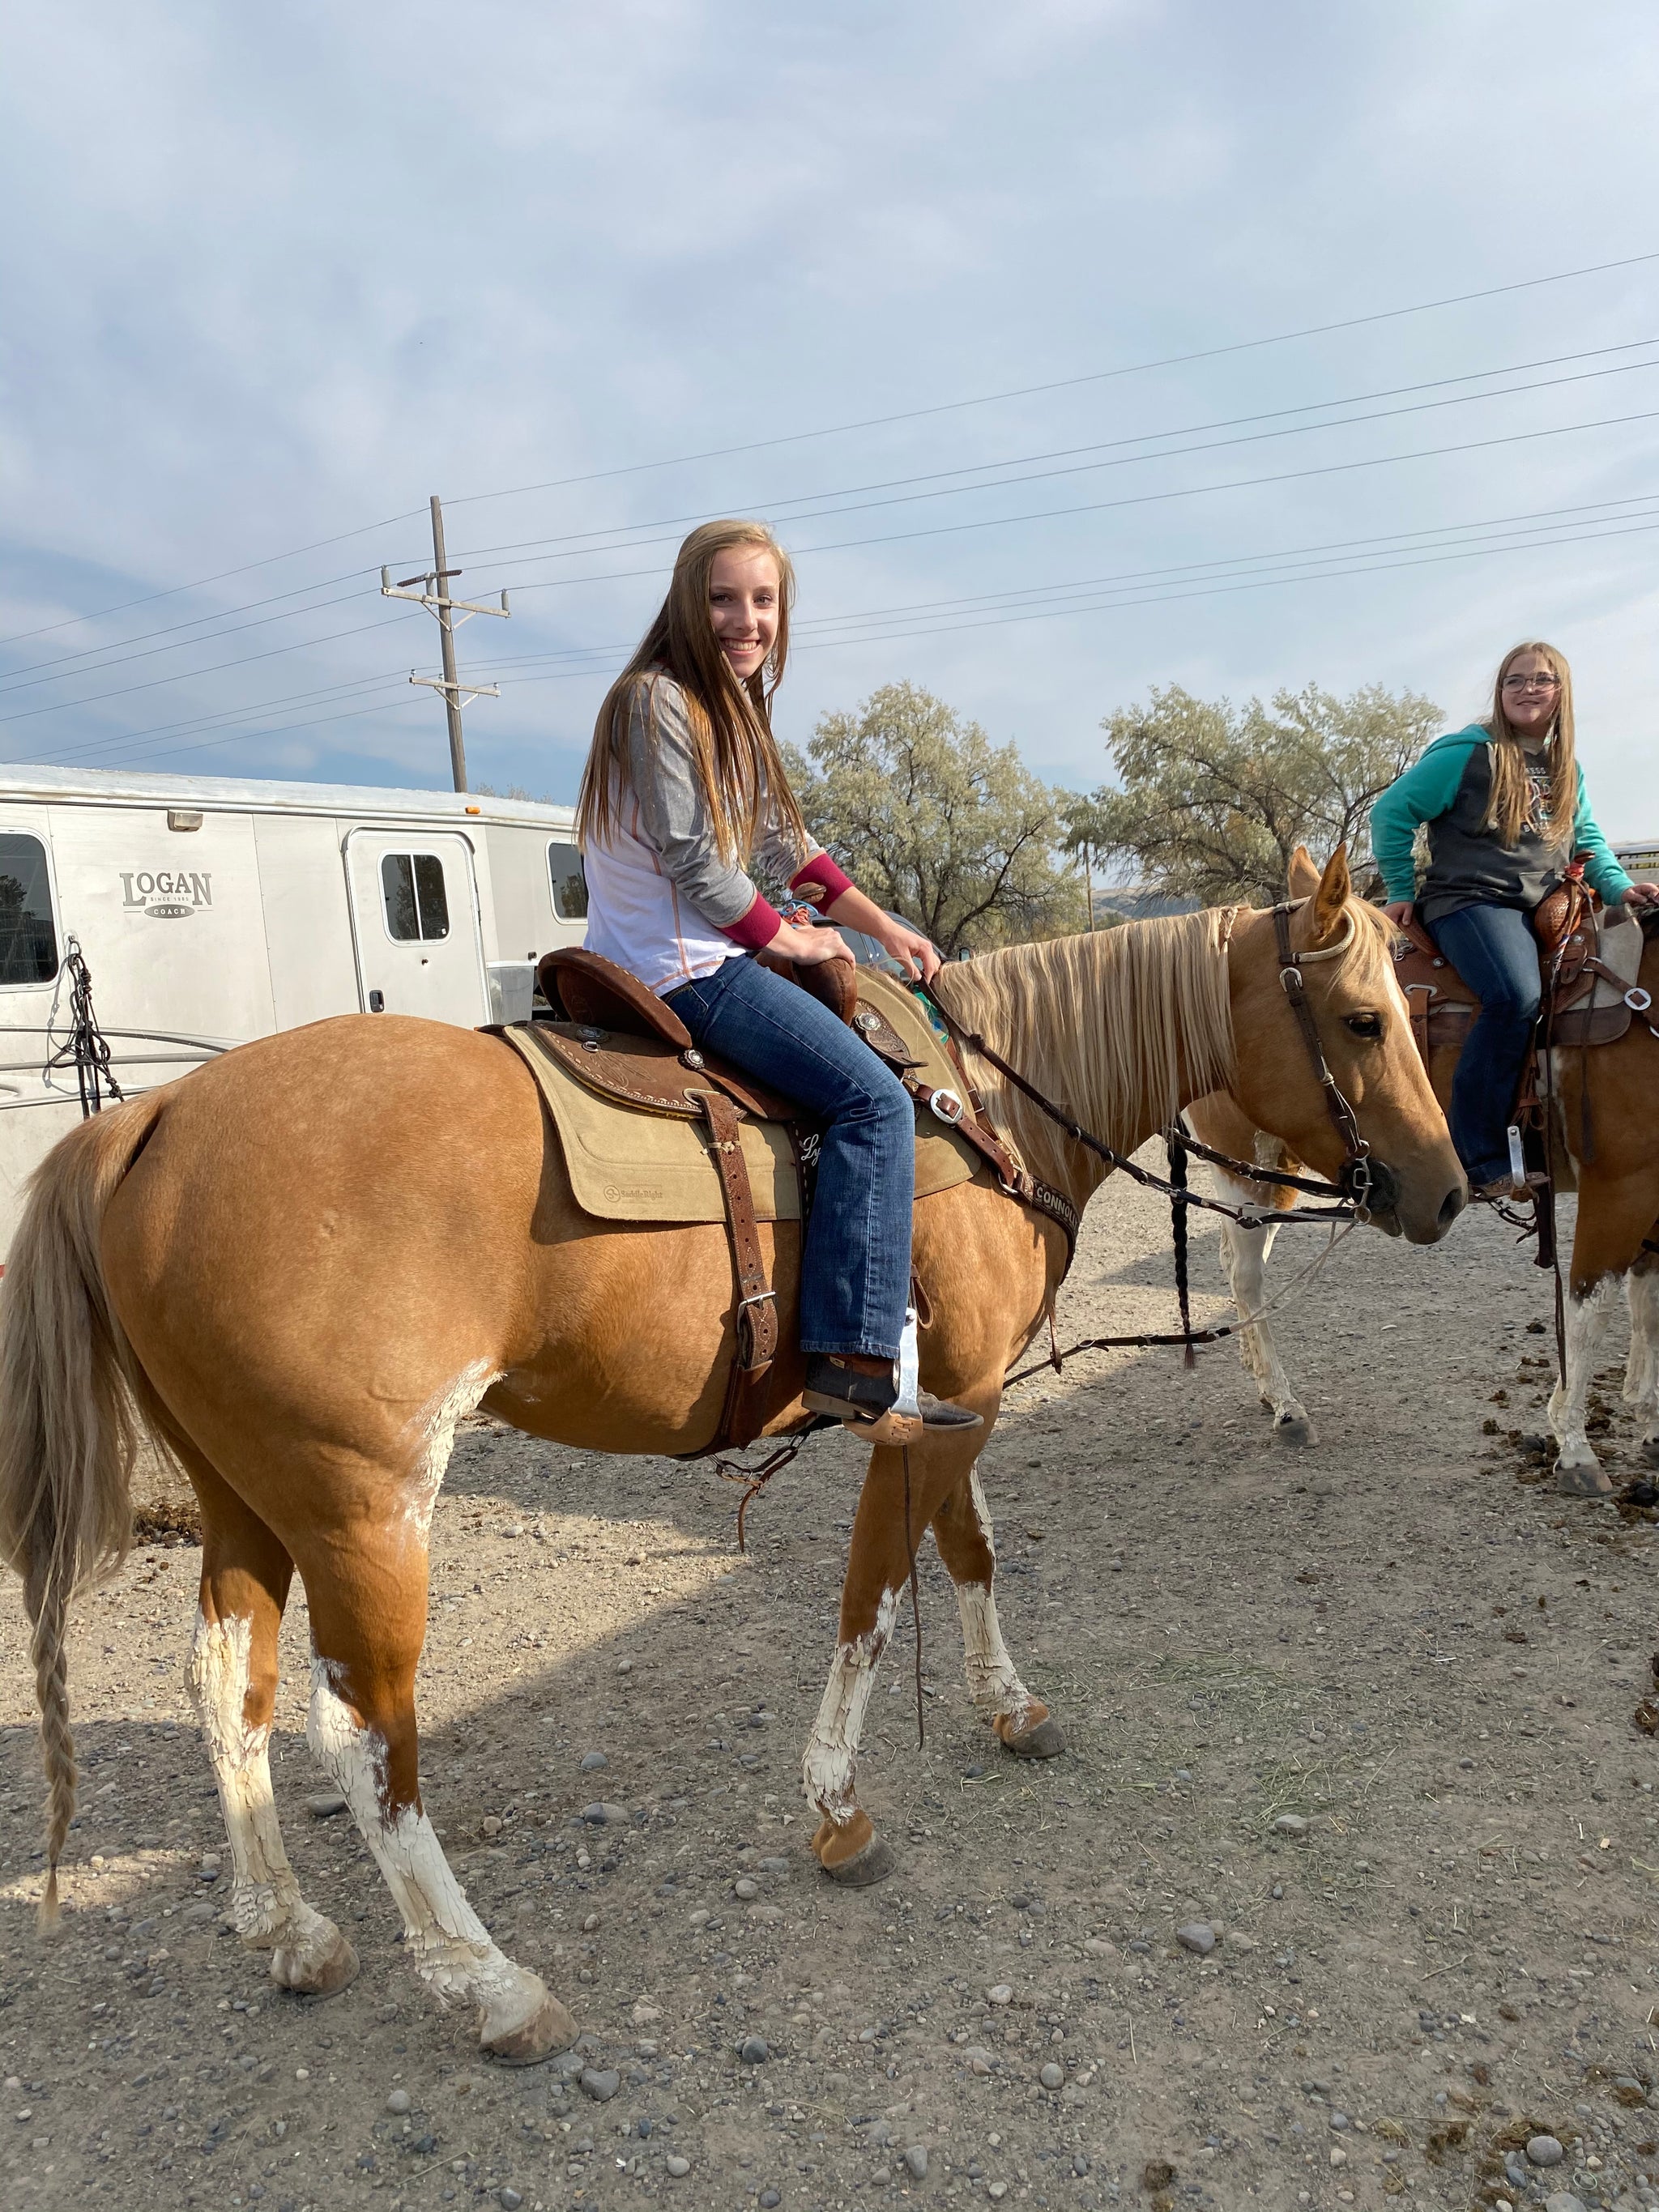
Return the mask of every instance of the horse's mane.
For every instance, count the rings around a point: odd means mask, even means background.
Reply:
[[[1210,909],[1006,949],[941,970],[933,994],[963,1029],[978,1033],[1042,1093],[1115,1149],[1125,1150],[1175,1120],[1185,1073],[1188,1097],[1231,1090],[1236,1070],[1226,946],[1233,908]],[[978,1055],[969,1054],[969,1075],[999,1132],[1012,1141],[1035,1175],[1066,1187],[1077,1180],[1078,1152],[1063,1133]],[[1358,964],[1381,986],[1393,975],[1390,950],[1396,932],[1379,908],[1352,897],[1345,908],[1354,927],[1331,973]]]
[[[940,971],[934,994],[963,1029],[978,1033],[1042,1093],[1115,1148],[1126,1149],[1172,1120],[1179,1104],[1183,1066],[1194,1094],[1230,1087],[1236,1063],[1223,929],[1227,909],[1211,909],[1000,950]],[[1035,1174],[1064,1186],[1076,1181],[1077,1153],[1060,1130],[976,1055],[969,1054],[969,1074],[1000,1133],[1010,1139]]]

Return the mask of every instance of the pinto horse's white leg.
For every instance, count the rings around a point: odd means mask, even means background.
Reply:
[[[1221,1254],[1234,1303],[1243,1323],[1239,1342],[1241,1362],[1255,1382],[1261,1404],[1273,1414],[1275,1439],[1288,1445],[1305,1445],[1317,1442],[1316,1427],[1296,1393],[1280,1360],[1270,1322],[1265,1317],[1251,1322],[1246,1316],[1260,1312],[1265,1302],[1265,1267],[1277,1236],[1273,1224],[1255,1230],[1226,1220],[1221,1231]],[[1259,1195],[1224,1175],[1218,1175],[1220,1194],[1229,1204],[1259,1203]]]
[[[1650,1465],[1659,1463],[1659,1272],[1651,1255],[1644,1254],[1625,1279],[1630,1321],[1630,1349],[1623,1393],[1625,1401],[1637,1409],[1642,1419],[1641,1453]]]
[[[1596,1355],[1617,1285],[1616,1277],[1601,1279],[1585,1297],[1569,1293],[1565,1306],[1565,1375],[1551,1396],[1547,1413],[1559,1446],[1556,1467],[1558,1489],[1568,1495],[1605,1496],[1613,1489],[1589,1441],[1586,1431],[1588,1392],[1595,1370]]]
[[[1063,1734],[1047,1708],[1023,1683],[1004,1642],[994,1590],[995,1554],[991,1518],[975,1466],[947,1500],[933,1524],[939,1552],[956,1586],[963,1636],[965,1673],[975,1706],[1008,1748],[1023,1756],[1051,1758],[1065,1748]]]
[[[245,1945],[272,1951],[271,1976],[283,1987],[311,1995],[331,1995],[348,1985],[359,1970],[356,1950],[333,1923],[305,1902],[286,1854],[274,1802],[268,1757],[270,1718],[249,1719],[254,1621],[246,1615],[210,1619],[199,1612],[186,1671],[215,1776],[230,1846],[233,1880],[229,1913]]]
[[[898,1590],[887,1587],[880,1592],[873,1622],[864,1631],[838,1643],[819,1711],[802,1756],[804,1794],[821,1818],[814,1848],[828,1871],[850,1881],[841,1869],[860,1860],[863,1881],[877,1880],[890,1868],[890,1858],[873,1838],[873,1826],[857,1802],[855,1762],[877,1666],[890,1638],[898,1601]]]
[[[377,1863],[403,1917],[407,1948],[419,1973],[443,2003],[454,1999],[477,2008],[483,2048],[508,2063],[532,2063],[574,2042],[575,2023],[538,1977],[511,1961],[498,1949],[465,1895],[418,1797],[406,1794],[408,1777],[398,1774],[412,1750],[412,1725],[390,1732],[376,1726],[353,1692],[351,1667],[314,1652],[307,1735],[314,1753],[331,1771]]]
[[[271,1952],[271,1977],[283,1987],[307,1995],[331,1995],[348,1985],[359,1971],[356,1953],[334,1923],[306,1903],[286,1855],[270,1784],[269,1739],[278,1679],[277,1638],[294,1570],[289,1553],[186,1438],[172,1439],[201,1503],[204,1543],[198,1622],[186,1666],[186,1680],[198,1711],[225,1821],[232,1862],[231,1916],[245,1944]]]

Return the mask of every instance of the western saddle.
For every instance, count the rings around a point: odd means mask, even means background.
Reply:
[[[1582,866],[1575,861],[1559,885],[1530,915],[1540,959],[1541,1006],[1533,1048],[1523,1072],[1516,1106],[1516,1120],[1523,1131],[1544,1136],[1546,1085],[1539,1083],[1539,1055],[1548,1049],[1591,1049],[1624,1036],[1633,1018],[1649,1020],[1653,999],[1637,980],[1645,932],[1634,917],[1607,914],[1583,878]],[[1395,974],[1407,1000],[1414,1040],[1425,1068],[1432,1072],[1431,1054],[1441,1048],[1461,1048],[1480,1008],[1480,1000],[1437,947],[1414,913],[1395,945]],[[1578,1156],[1591,1158],[1587,1128]]]
[[[542,958],[537,977],[550,1012],[520,1033],[586,1088],[635,1111],[679,1117],[699,1124],[720,1178],[736,1288],[735,1350],[717,1437],[699,1455],[754,1442],[766,1419],[763,1384],[779,1346],[776,1296],[769,1282],[738,1126],[747,1115],[787,1127],[801,1176],[803,1224],[810,1202],[817,1127],[805,1109],[719,1057],[701,1052],[675,1012],[628,970],[586,949],[559,948]],[[977,1152],[1005,1194],[1059,1221],[1073,1243],[1078,1218],[1066,1200],[1032,1178],[988,1125],[981,1102],[963,1076],[960,1091],[932,1087],[915,1077],[921,1062],[876,1007],[860,1006],[857,969],[839,959],[810,966],[766,962],[821,1000],[882,1059],[912,1097]]]

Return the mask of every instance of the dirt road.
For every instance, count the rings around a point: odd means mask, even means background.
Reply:
[[[301,1884],[360,1948],[361,1978],[327,2002],[283,1997],[222,1924],[221,1826],[182,1688],[198,1554],[150,1545],[76,1623],[70,1674],[84,1767],[62,1940],[33,1939],[40,1793],[25,1635],[15,1584],[0,1615],[0,2194],[9,2206],[514,2207],[842,2207],[896,2198],[1049,2207],[1526,2203],[1659,2204],[1656,1949],[1659,1754],[1632,1723],[1656,1641],[1650,1525],[1554,1496],[1502,1431],[1536,1429],[1547,1285],[1486,1219],[1427,1255],[1356,1235],[1283,1331],[1322,1443],[1302,1454],[1273,1444],[1231,1350],[1104,1358],[1016,1393],[982,1462],[1001,1551],[999,1595],[1016,1663],[1066,1726],[1070,1753],[1042,1767],[1014,1762],[971,1713],[949,1583],[930,1556],[921,1575],[927,1748],[918,1752],[908,1616],[872,1705],[862,1794],[899,1860],[884,1887],[849,1895],[825,1884],[809,1856],[797,1760],[826,1672],[860,1459],[842,1439],[817,1443],[751,1512],[750,1555],[733,1553],[734,1493],[705,1470],[580,1455],[484,1427],[463,1435],[434,1525],[433,1616],[422,1684],[427,1800],[471,1894],[505,1948],[544,1974],[578,2014],[583,2047],[562,2063],[508,2074],[478,2062],[465,2018],[439,2014],[403,1960],[391,1901],[345,1817],[310,1813],[304,1605],[290,1611],[272,1765]],[[1112,1188],[1095,1205],[1061,1315],[1061,1330],[1168,1325],[1162,1219],[1139,1193]],[[1222,1310],[1212,1231],[1198,1229],[1197,1277]],[[1561,2162],[1532,2165],[1519,2145],[1547,2133]],[[1613,1391],[1610,1465],[1630,1431]]]

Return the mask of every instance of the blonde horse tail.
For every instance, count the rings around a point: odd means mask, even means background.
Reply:
[[[88,1120],[55,1147],[29,1183],[20,1226],[0,1282],[0,1558],[23,1577],[49,1794],[46,1882],[40,1909],[40,1925],[50,1929],[58,1917],[58,1867],[74,1814],[77,1775],[70,1716],[64,1643],[68,1608],[76,1594],[118,1568],[131,1542],[131,1483],[140,1422],[133,1401],[133,1362],[103,1279],[100,1229],[111,1197],[154,1130],[166,1101],[155,1093]]]

